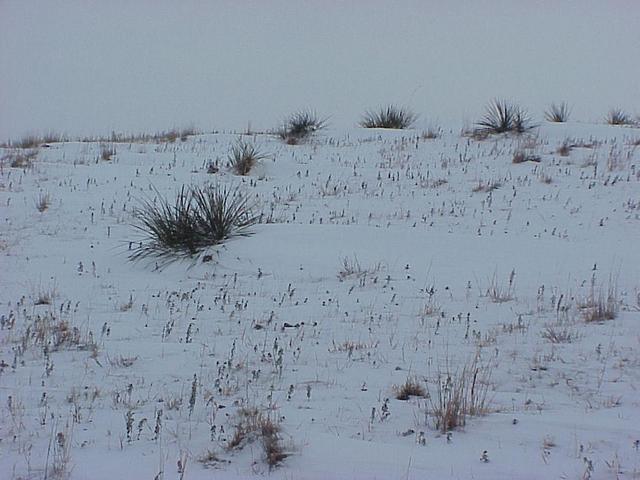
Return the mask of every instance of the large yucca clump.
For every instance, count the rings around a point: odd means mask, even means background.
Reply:
[[[281,139],[290,144],[297,144],[306,139],[317,131],[326,127],[326,120],[319,117],[315,111],[311,110],[301,110],[291,115],[284,121],[283,125],[277,132]]]
[[[409,127],[417,120],[417,115],[407,108],[393,105],[387,105],[386,107],[382,107],[375,111],[368,111],[363,114],[359,125],[366,128],[404,129]]]
[[[495,99],[486,108],[484,117],[476,124],[482,132],[490,134],[497,134],[510,132],[521,133],[534,127],[528,114],[524,109],[517,105],[509,103],[508,101]]]
[[[246,195],[237,188],[210,186],[195,186],[187,187],[183,186],[173,202],[158,194],[156,199],[142,201],[140,207],[135,210],[135,222],[133,226],[141,232],[144,238],[139,242],[133,242],[129,258],[134,261],[150,257],[166,260],[174,258],[194,256],[206,248],[217,245],[234,236],[248,234],[247,228],[257,223],[258,217],[253,214]]]

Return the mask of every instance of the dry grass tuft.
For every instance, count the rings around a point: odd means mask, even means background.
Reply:
[[[427,393],[424,387],[419,383],[417,379],[410,377],[405,382],[405,383],[395,388],[396,399],[406,401],[404,400],[409,400],[411,396],[420,397],[426,397]]]
[[[517,164],[528,162],[541,163],[541,157],[533,153],[529,153],[523,150],[519,150],[514,153],[512,160],[512,163]]]
[[[499,181],[493,181],[485,182],[481,180],[472,188],[472,193],[488,193],[498,189],[503,185]]]
[[[238,411],[238,421],[235,427],[234,433],[226,446],[229,450],[242,448],[245,444],[250,443],[256,440],[260,440],[265,454],[265,461],[271,467],[277,466],[290,455],[285,451],[280,438],[280,425],[274,422],[256,408],[244,407]]]
[[[452,372],[448,370],[438,374],[437,382],[434,393],[429,394],[431,413],[434,418],[435,428],[444,433],[465,425],[467,416],[484,415],[490,411],[490,403],[488,395],[492,368],[489,364],[481,364],[478,354],[472,360],[463,366],[462,370]]]
[[[587,323],[600,322],[615,319],[618,315],[620,303],[619,300],[617,286],[613,279],[610,276],[606,289],[602,286],[596,286],[595,275],[591,281],[590,293],[581,301],[579,301],[577,305],[582,314],[583,318]]]

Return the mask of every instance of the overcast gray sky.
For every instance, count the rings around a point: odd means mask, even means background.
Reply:
[[[337,126],[354,126],[363,110],[390,102],[406,104],[420,114],[422,122],[458,125],[476,120],[489,98],[504,97],[518,101],[539,117],[550,101],[566,101],[573,105],[574,118],[585,121],[601,119],[610,107],[619,106],[640,115],[640,0],[559,0],[379,1],[296,0],[138,1],[0,1],[0,140],[49,131],[78,135],[153,131],[192,124],[203,129],[244,129],[250,120],[254,128],[274,128],[289,111],[311,106]]]

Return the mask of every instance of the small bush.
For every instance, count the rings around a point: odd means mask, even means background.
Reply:
[[[559,104],[552,103],[550,107],[546,110],[544,115],[546,120],[550,122],[561,123],[567,122],[569,118],[571,112],[567,102],[563,102]]]
[[[133,226],[144,234],[145,238],[132,251],[129,258],[135,260],[151,257],[166,259],[183,256],[193,256],[208,247],[217,245],[234,236],[247,234],[246,229],[258,222],[258,217],[253,215],[247,196],[241,193],[238,188],[233,189],[217,186],[203,186],[183,187],[173,203],[159,195],[156,201],[145,200],[134,213],[136,221]]]
[[[279,137],[288,144],[296,144],[306,139],[317,131],[326,127],[326,119],[322,119],[312,110],[302,110],[291,115],[285,120],[283,125],[278,132]]]
[[[400,107],[393,105],[387,105],[386,107],[382,107],[375,111],[366,111],[360,122],[360,126],[367,128],[405,129],[410,127],[418,117],[412,111],[405,107]]]
[[[408,378],[403,385],[396,388],[396,398],[399,400],[407,400],[413,396],[421,397],[425,397],[427,393],[424,387],[414,378]]]
[[[534,127],[528,114],[524,109],[519,106],[510,103],[504,100],[495,99],[486,108],[484,117],[477,123],[480,131],[487,134],[496,134],[512,132],[518,133],[522,133]]]
[[[632,125],[633,121],[629,115],[621,109],[614,108],[609,111],[605,120],[608,124],[613,125]]]
[[[259,151],[259,149],[252,144],[239,140],[232,148],[229,157],[229,165],[235,174],[244,176],[249,174],[252,169],[259,160],[266,158],[266,155]]]

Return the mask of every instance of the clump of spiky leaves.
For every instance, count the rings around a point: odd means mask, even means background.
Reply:
[[[266,158],[266,155],[259,150],[256,146],[241,139],[232,147],[228,159],[229,165],[235,174],[244,176],[249,174],[250,172],[259,160]]]
[[[545,111],[544,115],[546,120],[550,122],[561,123],[567,122],[569,118],[571,112],[570,108],[566,102],[559,103],[561,104],[552,103],[549,108]]]
[[[611,125],[632,125],[633,122],[630,116],[623,110],[618,108],[614,108],[609,111],[606,117],[606,122]]]
[[[317,131],[326,127],[326,119],[320,118],[316,112],[312,110],[301,110],[291,115],[284,121],[283,125],[278,132],[279,137],[289,144],[296,144],[306,139]]]
[[[394,105],[388,105],[373,111],[368,111],[364,113],[359,123],[361,127],[368,128],[404,129],[409,127],[417,120],[417,115],[407,108]]]
[[[477,124],[481,132],[488,134],[496,134],[512,132],[518,133],[522,133],[535,127],[527,111],[521,107],[504,100],[495,99],[487,105],[484,116]]]
[[[176,198],[173,202],[163,197],[157,192],[157,198],[153,200],[144,200],[134,214],[136,221],[133,226],[144,234],[144,239],[133,247],[129,256],[132,261],[152,257],[163,260],[169,260],[182,257],[192,257],[208,247],[215,246],[234,236],[249,234],[246,229],[258,222],[258,216],[254,215],[247,196],[237,188],[208,185],[202,187],[198,186],[182,187]]]

